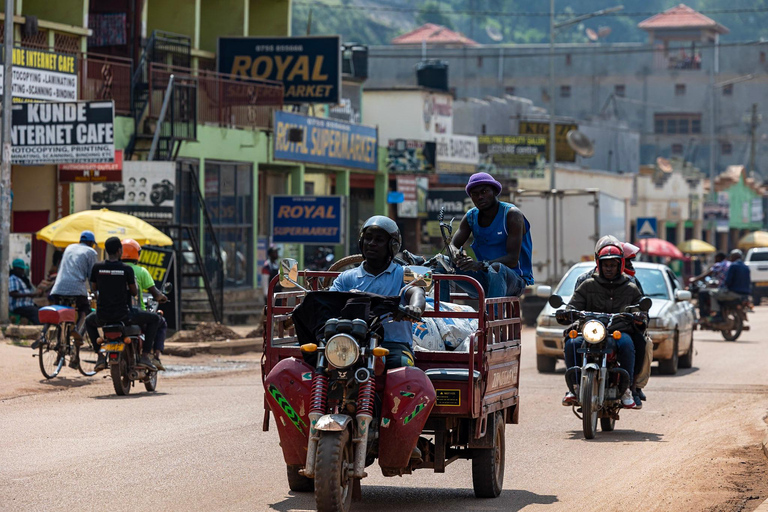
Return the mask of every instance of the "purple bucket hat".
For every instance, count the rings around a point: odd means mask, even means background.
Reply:
[[[479,185],[488,185],[496,189],[495,195],[499,195],[502,189],[501,183],[496,180],[489,174],[484,172],[479,172],[481,173],[476,173],[471,176],[465,190],[468,196],[470,195],[470,190],[475,187]]]

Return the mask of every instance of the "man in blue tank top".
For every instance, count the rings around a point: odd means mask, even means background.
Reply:
[[[465,190],[475,206],[463,218],[458,229],[454,235],[451,244],[459,251],[472,234],[473,238],[471,246],[475,253],[477,261],[463,254],[456,259],[457,273],[475,278],[482,285],[487,297],[521,296],[526,286],[534,283],[531,260],[532,244],[529,222],[518,208],[512,204],[497,200],[503,186],[488,173],[475,173],[470,178]],[[474,288],[461,282],[456,283],[472,296],[476,295]],[[447,300],[448,287],[441,291],[441,300]]]

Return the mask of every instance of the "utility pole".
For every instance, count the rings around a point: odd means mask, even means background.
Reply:
[[[756,160],[756,135],[759,122],[757,111],[758,104],[752,104],[752,112],[750,120],[750,155],[748,173],[749,177],[753,177],[756,170],[755,158]]]
[[[14,21],[14,0],[5,0],[4,41],[4,69],[2,107],[2,150],[0,154],[0,272],[7,273],[10,265],[10,250],[9,252],[11,205],[11,124],[12,89],[12,66]],[[0,278],[0,321],[6,323],[9,319],[9,284],[7,278]]]

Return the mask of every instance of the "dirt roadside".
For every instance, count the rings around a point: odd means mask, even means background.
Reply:
[[[33,357],[37,352],[26,346],[14,344],[8,339],[0,341],[0,373],[4,382],[0,389],[0,401],[41,393],[50,393],[103,382],[102,376],[109,374],[103,372],[93,377],[82,376],[77,370],[64,367],[56,378],[48,380],[43,377],[38,365],[38,357]],[[169,371],[160,373],[162,378],[199,377],[220,371],[254,371],[261,358],[261,352],[251,352],[238,355],[197,354],[191,357],[178,357],[167,355],[162,358],[164,364]]]

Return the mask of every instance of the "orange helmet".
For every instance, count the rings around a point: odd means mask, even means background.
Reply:
[[[138,261],[140,256],[141,248],[139,243],[132,239],[126,239],[122,241],[122,259],[127,260],[134,260]]]

